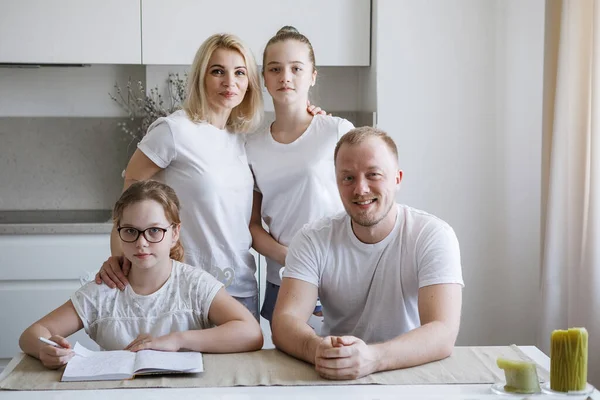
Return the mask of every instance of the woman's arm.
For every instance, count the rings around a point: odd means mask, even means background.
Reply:
[[[148,336],[140,336],[126,348],[135,351],[146,349],[151,349],[167,351],[177,351],[181,349],[186,349],[194,351],[212,353],[228,353],[252,351],[261,349],[263,344],[263,338],[261,329],[257,321],[245,307],[226,292],[225,288],[221,288],[211,303],[208,317],[210,321],[218,326],[209,329],[193,330],[173,333],[156,338]]]
[[[287,254],[287,247],[278,242],[263,228],[261,215],[262,197],[262,193],[254,192],[252,211],[252,214],[249,226],[252,238],[252,246],[256,251],[264,256],[274,260],[281,265],[285,265],[285,258]]]
[[[110,237],[110,247],[112,256],[105,261],[97,274],[95,278],[96,283],[100,284],[103,282],[108,286],[112,288],[119,287],[122,291],[128,283],[127,277],[130,267],[130,263],[122,255],[121,243],[114,225]],[[134,153],[129,162],[125,171],[125,176],[123,192],[132,184],[137,181],[149,179],[151,178],[162,169],[152,161],[141,151],[138,148]]]
[[[83,324],[70,300],[61,306],[34,323],[23,332],[19,340],[20,348],[26,353],[41,360],[44,365],[49,368],[58,368],[67,363],[73,355],[70,344],[64,338],[69,336],[83,328]],[[64,347],[59,349],[50,345],[45,344],[39,341],[39,337],[49,338]]]

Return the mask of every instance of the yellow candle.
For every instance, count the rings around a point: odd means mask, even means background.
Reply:
[[[573,328],[566,330],[556,330],[551,333],[551,349],[550,386],[552,390],[563,392],[585,390],[587,381],[588,349],[588,331],[584,328]]]
[[[519,361],[509,360],[502,358],[497,358],[497,366],[505,372],[506,384],[504,387],[505,391],[509,392],[529,394],[540,392],[539,380],[538,377],[535,363],[526,361]]]

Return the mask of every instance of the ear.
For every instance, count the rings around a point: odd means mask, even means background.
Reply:
[[[398,186],[401,182],[403,178],[403,172],[402,170],[398,170],[397,174],[395,178],[396,179],[396,183]]]
[[[312,80],[311,87],[313,87],[316,83],[317,74],[317,70],[315,69],[314,68],[312,75]]]
[[[172,244],[171,248],[174,247],[179,239],[180,233],[180,224],[174,224],[172,228]]]

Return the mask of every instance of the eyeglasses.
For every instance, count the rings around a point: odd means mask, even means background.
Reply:
[[[173,225],[172,224],[166,228],[154,227],[150,227],[144,230],[140,230],[132,227],[121,227],[117,228],[118,233],[121,240],[127,243],[131,243],[136,242],[141,234],[142,234],[147,241],[151,243],[158,243],[162,241],[166,233]]]

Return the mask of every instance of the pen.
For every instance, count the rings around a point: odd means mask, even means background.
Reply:
[[[44,343],[58,348],[64,348],[55,342],[50,340],[43,337],[39,337],[39,340]]]

